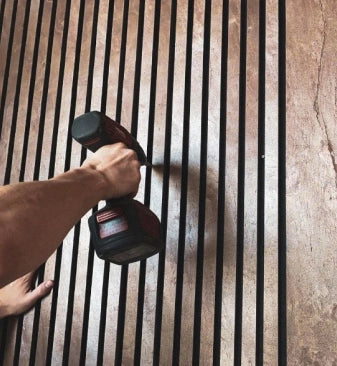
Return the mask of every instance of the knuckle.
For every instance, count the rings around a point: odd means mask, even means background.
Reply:
[[[125,153],[125,154],[128,158],[132,158],[134,153],[135,152],[131,149],[126,148]]]
[[[126,156],[130,162],[131,164],[132,162],[132,166],[137,166],[138,162],[138,156],[136,152],[133,150],[130,149],[126,150]]]
[[[136,152],[134,151],[136,150],[128,149],[129,154],[130,158],[135,159],[139,160],[138,159],[138,157]]]
[[[118,142],[113,145],[120,149],[127,148],[127,146],[122,142]]]

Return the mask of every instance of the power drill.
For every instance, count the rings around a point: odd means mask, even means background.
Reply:
[[[161,238],[161,233],[160,222],[157,216],[148,208],[136,200],[126,197],[119,199],[106,200],[106,206],[93,214],[88,221],[94,248],[99,258],[117,264],[126,264],[147,258],[157,253],[162,249],[163,245]],[[139,160],[142,165],[150,165],[146,159],[146,155],[136,139],[122,126],[100,112],[92,111],[76,118],[73,123],[72,128],[72,137],[86,148],[94,152],[104,145],[120,142],[124,143],[127,147],[136,151]]]

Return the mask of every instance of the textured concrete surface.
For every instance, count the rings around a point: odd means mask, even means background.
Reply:
[[[287,127],[288,307],[288,365],[337,365],[337,348],[335,336],[337,330],[336,269],[335,263],[337,164],[334,151],[337,147],[336,106],[336,48],[337,34],[336,5],[334,0],[298,0],[287,3]],[[277,365],[277,121],[278,39],[277,0],[267,0],[266,102],[266,210],[264,364]],[[240,16],[240,1],[230,0],[229,19],[228,93],[227,132],[226,196],[221,354],[221,365],[232,365],[233,359],[236,247],[237,174]],[[258,0],[248,1],[246,172],[244,281],[242,365],[255,364],[257,131],[258,43]],[[220,111],[221,0],[212,0],[212,11],[210,61],[206,224],[202,310],[200,365],[212,365],[218,182],[218,130]],[[181,365],[192,364],[192,350],[197,237],[201,126],[202,70],[204,15],[205,1],[196,0],[194,14],[190,143],[189,148],[189,176],[182,312]],[[178,2],[176,36],[170,181],[167,244],[163,306],[161,365],[172,364],[177,249],[180,210],[184,79],[186,53],[187,0]],[[164,148],[171,2],[163,0],[161,11],[153,161],[159,165],[163,162]],[[79,4],[79,0],[72,2],[57,148],[55,175],[64,170]],[[38,6],[38,1],[32,0],[31,10],[13,156],[11,182],[17,182],[19,178]],[[65,5],[65,1],[58,1],[40,174],[40,179],[47,179],[48,173]],[[34,94],[25,180],[31,180],[33,176],[52,1],[45,1],[36,81]],[[153,0],[146,1],[142,69],[140,89],[138,138],[143,148],[147,145],[154,7]],[[81,228],[69,364],[78,364],[81,341],[89,235],[85,217]],[[121,123],[128,129],[131,125],[139,1],[130,0]],[[53,356],[53,365],[60,365],[62,360],[72,254],[73,230],[64,241]],[[21,41],[24,7],[20,5],[17,18],[0,149],[0,178],[4,175],[6,164]],[[158,260],[156,255],[147,262],[141,365],[152,364]],[[87,365],[96,365],[102,284],[103,262],[95,258],[91,296],[87,351]],[[139,268],[137,263],[129,266],[123,361],[125,365],[133,365]],[[107,114],[113,118],[116,114],[119,58],[123,16],[123,0],[115,2],[109,79]],[[120,275],[119,266],[111,266],[109,288],[104,364],[110,364],[114,361]],[[91,109],[100,109],[108,0],[101,0],[100,5]],[[85,105],[93,9],[93,2],[86,2],[86,6],[76,109],[76,115],[84,113]],[[46,350],[51,300],[49,296],[42,304],[37,353],[37,365],[43,365]],[[7,0],[0,46],[0,86],[3,82],[13,2]],[[160,216],[164,172],[158,168],[153,171],[151,193],[151,208]],[[25,316],[20,356],[22,365],[28,365],[34,310]],[[12,364],[15,339],[16,319],[11,319],[5,364]],[[81,148],[75,143],[72,148],[71,167],[79,166]],[[54,255],[46,264],[46,277],[54,278]],[[144,196],[144,179],[137,198],[142,201]]]
[[[337,364],[336,321],[336,239],[336,169],[335,150],[337,146],[336,131],[336,28],[335,5],[334,1],[323,1],[298,1],[289,5],[288,12],[288,179],[288,203],[289,267],[288,271],[289,347],[290,363],[294,365],[333,365]]]

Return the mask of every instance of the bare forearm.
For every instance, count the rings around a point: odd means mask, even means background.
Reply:
[[[0,287],[8,283],[39,266],[54,252],[73,225],[92,207],[103,197],[103,183],[100,174],[94,170],[81,168],[68,172],[48,181],[20,183],[0,188],[0,283]]]
[[[47,259],[59,245],[70,229],[83,215],[101,199],[117,198],[136,193],[138,189],[140,178],[140,164],[137,158],[137,154],[120,143],[103,146],[83,163],[82,167],[60,175],[53,179],[42,182],[31,182],[15,184],[0,188],[0,287],[35,269]]]

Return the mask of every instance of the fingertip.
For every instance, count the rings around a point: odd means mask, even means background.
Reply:
[[[45,283],[45,287],[49,288],[53,287],[54,283],[55,282],[51,280],[47,280]]]
[[[44,283],[45,289],[46,287],[49,291],[50,290],[52,289],[54,285],[54,281],[50,280],[49,280],[45,282]]]
[[[47,280],[40,284],[36,289],[32,291],[32,295],[34,295],[40,298],[41,298],[49,294],[53,287],[54,283],[52,280]]]

